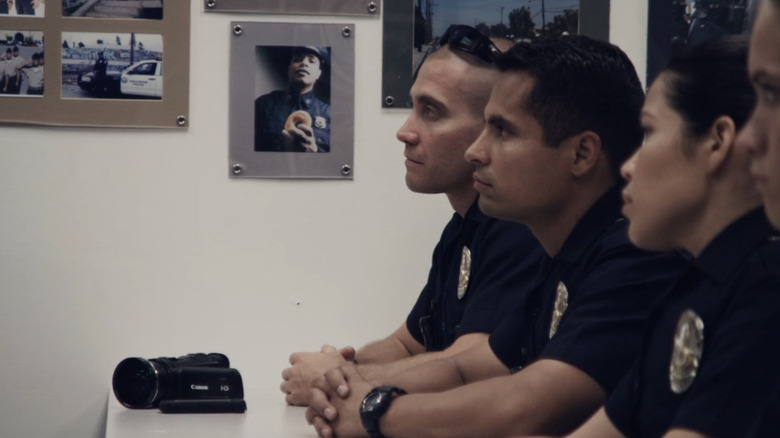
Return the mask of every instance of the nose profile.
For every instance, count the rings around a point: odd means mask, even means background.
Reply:
[[[413,116],[410,116],[399,129],[396,134],[396,137],[399,141],[408,145],[415,145],[419,143],[419,136],[413,128],[411,120]]]
[[[485,146],[485,138],[487,130],[487,126],[480,134],[476,140],[467,148],[464,154],[464,158],[469,162],[474,164],[483,165],[487,164],[488,158],[487,148]]]
[[[637,158],[638,150],[628,158],[623,164],[620,169],[621,176],[628,182],[630,182],[634,171],[636,156]]]

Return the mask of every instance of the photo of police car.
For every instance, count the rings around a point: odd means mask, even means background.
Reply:
[[[163,65],[161,60],[145,60],[136,63],[128,67],[122,71],[120,79],[120,90],[123,95],[138,96],[161,99],[163,91]]]

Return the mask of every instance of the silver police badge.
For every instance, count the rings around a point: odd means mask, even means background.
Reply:
[[[327,127],[327,123],[325,118],[321,116],[316,116],[314,120],[314,126],[319,129],[324,129]]]
[[[556,296],[554,306],[549,332],[549,338],[553,337],[557,331],[559,325],[563,315],[568,307],[568,290],[563,282],[559,282],[557,288]]]
[[[457,296],[459,300],[463,299],[466,293],[468,286],[470,274],[471,266],[471,253],[468,247],[464,246],[462,252],[459,274],[458,284],[457,291]]]
[[[704,324],[702,320],[694,311],[689,309],[680,316],[674,338],[673,350],[669,370],[670,387],[674,393],[680,394],[686,391],[691,385],[697,373],[703,351],[704,331]]]

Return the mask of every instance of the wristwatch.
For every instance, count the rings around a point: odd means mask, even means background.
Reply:
[[[360,409],[361,422],[368,433],[372,438],[387,438],[380,432],[379,423],[380,418],[385,414],[394,398],[400,395],[406,394],[407,392],[400,388],[392,386],[380,386],[374,388],[366,395],[361,404]]]

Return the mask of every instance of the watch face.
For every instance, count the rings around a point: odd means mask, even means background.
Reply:
[[[364,410],[369,411],[374,411],[377,406],[381,404],[384,398],[385,394],[380,392],[374,392],[367,397],[364,401]]]

